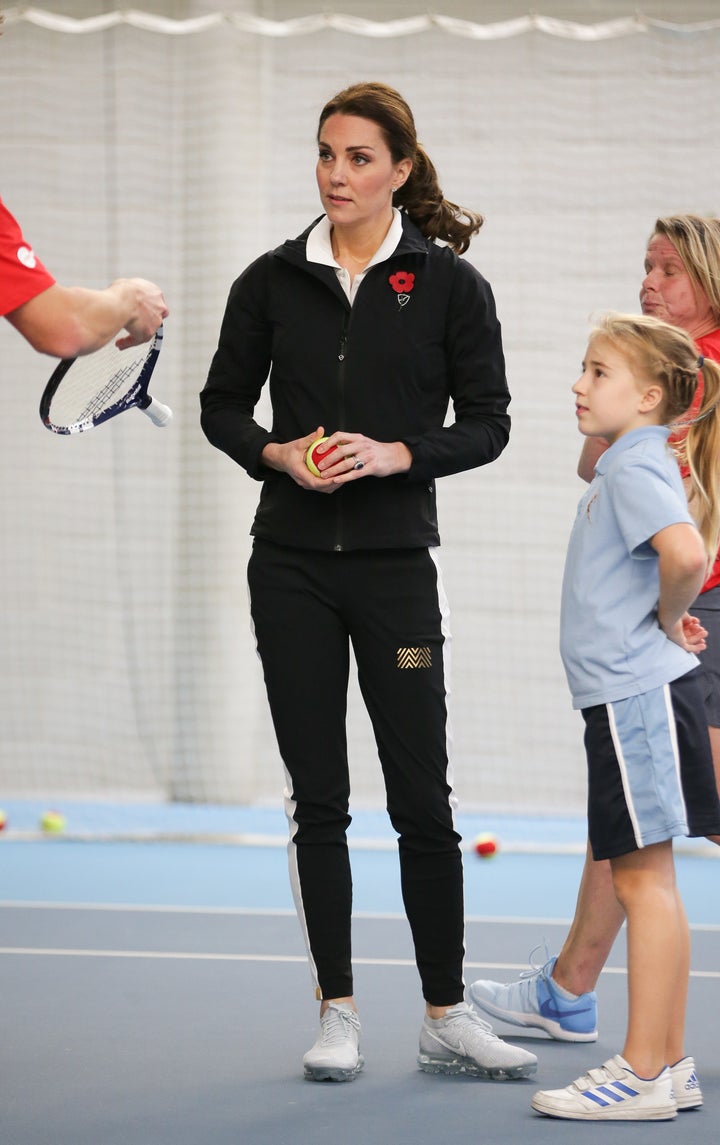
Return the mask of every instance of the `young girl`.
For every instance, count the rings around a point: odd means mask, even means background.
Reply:
[[[720,453],[720,366],[700,358],[688,333],[650,317],[609,315],[592,331],[581,378],[573,386],[580,432],[589,437],[603,437],[611,444],[596,466],[596,476],[580,503],[569,543],[562,593],[561,652],[575,707],[583,711],[587,759],[589,834],[594,860],[610,859],[614,891],[627,916],[629,1015],[624,1050],[563,1089],[535,1093],[532,1108],[546,1115],[577,1120],[665,1120],[677,1116],[669,1069],[683,1057],[684,1018],[689,975],[689,930],[675,880],[672,837],[717,834],[720,811],[695,653],[704,649],[706,632],[687,612],[719,547],[720,511],[718,460]],[[703,401],[680,449],[691,470],[693,522],[676,460],[667,446],[670,428],[691,405],[700,368],[704,382]]]

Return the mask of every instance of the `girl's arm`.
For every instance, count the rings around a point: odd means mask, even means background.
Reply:
[[[703,542],[696,528],[689,523],[677,523],[662,529],[649,540],[658,555],[659,586],[658,619],[660,626],[669,638],[688,651],[694,650],[684,623],[688,608],[694,601],[704,581],[706,566],[706,556]]]

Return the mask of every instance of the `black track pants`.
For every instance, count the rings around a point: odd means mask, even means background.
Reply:
[[[290,824],[289,861],[292,888],[319,997],[352,996],[351,935],[352,882],[346,838],[350,789],[346,735],[347,686],[352,642],[362,694],[373,726],[386,787],[388,812],[398,837],[402,891],[425,999],[435,1005],[454,1004],[463,998],[463,883],[460,838],[454,827],[447,707],[449,643],[446,602],[433,550],[421,549],[335,553],[291,549],[256,540],[248,569],[252,618],[276,735],[286,774],[286,810]]]

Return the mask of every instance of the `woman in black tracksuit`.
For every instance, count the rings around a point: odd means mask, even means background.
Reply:
[[[357,662],[361,691],[373,725],[386,786],[388,812],[399,837],[402,889],[426,1005],[418,1060],[422,1069],[497,1077],[528,1076],[535,1068],[535,1056],[499,1041],[463,1000],[463,883],[460,838],[454,825],[447,703],[449,646],[448,610],[437,560],[436,478],[492,462],[507,444],[510,423],[501,336],[490,285],[460,257],[483,219],[443,200],[434,168],[416,139],[412,113],[398,93],[382,84],[356,84],[331,100],[320,115],[317,181],[325,213],[305,233],[257,259],[231,287],[218,345],[201,398],[203,429],[209,439],[262,484],[248,573],[253,624],[286,779],[290,875],[321,1009],[321,1035],[303,1060],[307,1078],[349,1080],[363,1067],[351,965],[351,876],[346,838],[350,790],[345,724],[350,642]],[[273,415],[269,432],[254,420],[254,412],[268,375]],[[325,435],[319,478],[305,464],[309,446]],[[443,425],[451,399],[455,422]]]

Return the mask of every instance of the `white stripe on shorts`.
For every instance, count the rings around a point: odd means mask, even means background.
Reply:
[[[610,730],[621,776],[626,805],[633,829],[636,846],[640,848],[679,834],[688,834],[686,806],[682,788],[676,724],[669,684],[646,693],[606,705]]]

